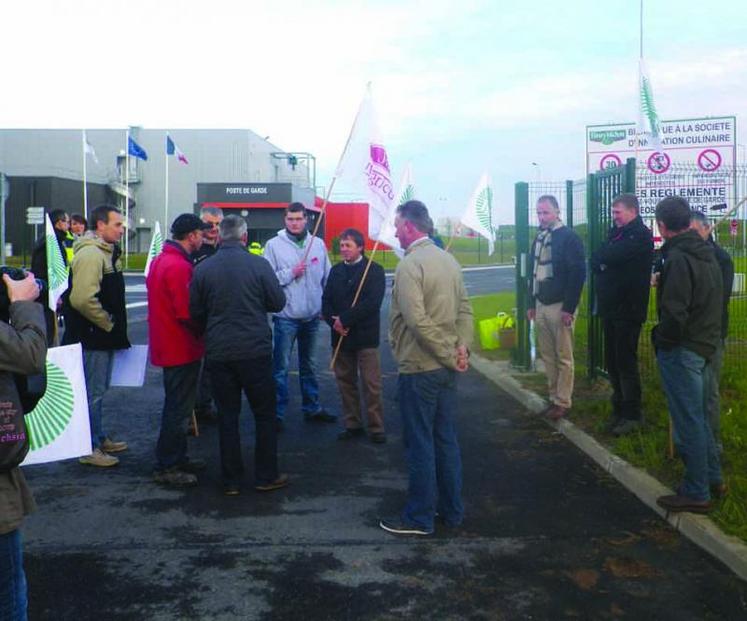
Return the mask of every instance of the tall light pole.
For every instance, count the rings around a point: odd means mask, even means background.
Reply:
[[[540,183],[541,177],[541,169],[540,165],[536,162],[531,162],[531,165],[535,167],[536,175],[536,182]]]

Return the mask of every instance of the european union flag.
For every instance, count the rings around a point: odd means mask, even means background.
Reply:
[[[148,157],[146,151],[130,137],[128,135],[128,151],[129,155],[143,160],[147,161]]]

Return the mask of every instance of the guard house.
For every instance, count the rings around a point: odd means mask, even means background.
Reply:
[[[198,214],[201,208],[209,206],[220,208],[225,215],[234,214],[244,217],[247,222],[249,242],[259,241],[263,246],[266,241],[275,236],[280,229],[284,228],[284,210],[290,202],[300,202],[306,206],[309,216],[309,230],[313,229],[320,210],[315,204],[315,195],[312,189],[289,183],[197,183],[197,201],[194,208]],[[324,223],[321,224],[318,235],[324,238]]]

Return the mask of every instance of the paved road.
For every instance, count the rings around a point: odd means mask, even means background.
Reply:
[[[462,528],[417,541],[394,537],[377,528],[377,519],[399,511],[407,483],[394,393],[396,370],[388,348],[383,348],[386,412],[390,442],[384,445],[336,442],[336,426],[303,423],[295,390],[288,429],[280,441],[281,464],[293,479],[289,489],[263,496],[247,490],[235,499],[220,494],[216,429],[208,427],[189,444],[193,456],[209,459],[210,465],[196,490],[176,491],[156,487],[149,478],[162,395],[159,370],[150,369],[143,390],[113,389],[104,406],[112,431],[132,445],[117,468],[105,472],[70,463],[31,467],[27,472],[41,508],[25,529],[32,620],[237,619],[285,620],[502,619],[746,619],[747,588],[728,570],[689,543],[562,438],[473,371],[461,378],[460,400],[467,520]],[[332,377],[326,368],[330,350],[326,341],[319,344],[322,390],[327,407],[337,411],[339,403]],[[131,309],[133,342],[146,342],[143,307]],[[246,411],[241,428],[248,456],[252,442],[250,417]],[[478,273],[472,278],[489,281],[490,274]]]

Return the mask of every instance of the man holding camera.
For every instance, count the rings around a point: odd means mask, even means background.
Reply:
[[[9,300],[9,322],[0,321],[0,415],[1,422],[6,416],[9,420],[21,405],[14,374],[27,375],[41,373],[45,368],[46,348],[45,322],[42,305],[34,302],[39,296],[40,290],[32,274],[27,275],[24,280],[13,280],[5,273],[3,277]],[[13,459],[5,460],[6,453],[17,450],[5,443],[7,439],[3,438],[0,444],[0,620],[25,620],[27,616],[27,589],[23,565],[22,542],[19,529],[24,517],[35,509],[33,498],[22,473]]]

